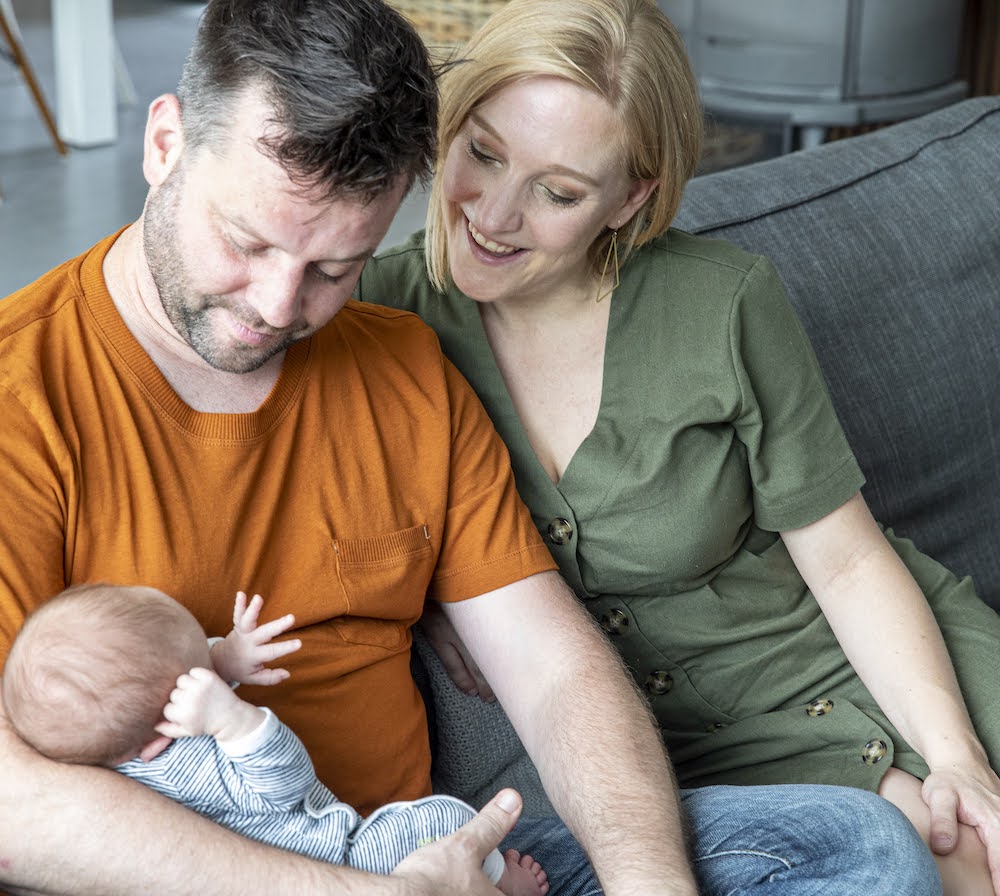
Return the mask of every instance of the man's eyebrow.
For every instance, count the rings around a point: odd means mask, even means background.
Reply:
[[[248,237],[263,243],[269,243],[259,233],[238,215],[228,215],[217,206],[215,210],[219,218],[242,232]],[[338,264],[352,264],[369,260],[378,251],[378,245],[362,249],[361,251],[354,255],[341,258],[337,257],[331,257],[318,260],[317,264],[329,263]]]
[[[324,259],[327,261],[338,263],[354,263],[360,261],[366,261],[372,257],[377,252],[378,246],[368,248],[355,255],[342,258],[334,258]]]

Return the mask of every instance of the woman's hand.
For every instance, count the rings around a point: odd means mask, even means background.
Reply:
[[[459,689],[470,696],[478,696],[485,702],[494,702],[495,696],[491,687],[452,625],[436,602],[427,602],[421,621],[421,626],[428,641],[434,649],[452,680]]]
[[[1000,895],[1000,778],[991,768],[976,762],[968,767],[933,770],[924,781],[920,794],[930,811],[930,845],[934,852],[943,855],[951,853],[957,844],[959,823],[974,827],[986,849],[994,891]]]

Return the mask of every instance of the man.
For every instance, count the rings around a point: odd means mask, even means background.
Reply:
[[[212,0],[175,96],[161,96],[149,108],[142,168],[151,188],[141,219],[0,304],[0,519],[0,630],[4,652],[30,608],[71,584],[100,580],[161,588],[186,603],[211,635],[228,631],[230,593],[239,588],[267,593],[269,614],[294,613],[302,648],[288,664],[292,677],[284,686],[243,696],[272,706],[306,743],[322,781],[361,811],[428,792],[429,760],[424,709],[408,672],[409,632],[428,595],[438,600],[491,682],[538,767],[552,802],[585,849],[608,896],[696,893],[680,833],[677,796],[659,739],[615,658],[562,583],[517,496],[504,450],[472,392],[442,356],[431,332],[410,314],[347,303],[365,261],[379,244],[403,196],[431,158],[436,110],[433,79],[417,36],[380,0]],[[519,798],[505,790],[460,834],[415,852],[388,878],[315,863],[240,838],[108,771],[50,763],[20,743],[0,716],[0,883],[13,893],[495,894],[479,869],[483,858],[518,820]],[[776,875],[794,883],[796,865],[830,850],[804,847],[794,863],[725,839],[747,829],[740,798],[704,793],[694,832],[718,845],[708,860],[751,852],[756,866],[711,886],[746,886]],[[529,842],[509,841],[544,863],[555,893],[599,893],[566,831],[554,821],[530,827]],[[921,868],[916,838],[899,827],[892,841],[914,868]],[[940,892],[917,875],[909,894]],[[861,842],[858,861],[874,866]]]

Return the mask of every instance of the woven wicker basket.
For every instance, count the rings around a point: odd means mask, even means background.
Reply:
[[[440,61],[451,57],[464,45],[475,31],[497,10],[505,4],[507,0],[389,0],[389,4],[406,16],[414,26],[435,60]]]

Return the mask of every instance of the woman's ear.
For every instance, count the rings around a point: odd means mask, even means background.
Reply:
[[[617,230],[629,221],[646,202],[659,183],[658,179],[631,180],[629,191],[625,201],[618,211],[608,222],[608,227],[613,230]]]
[[[183,136],[180,106],[176,95],[164,94],[153,100],[149,107],[143,145],[143,173],[150,186],[160,186],[171,172],[179,157],[183,146]]]

